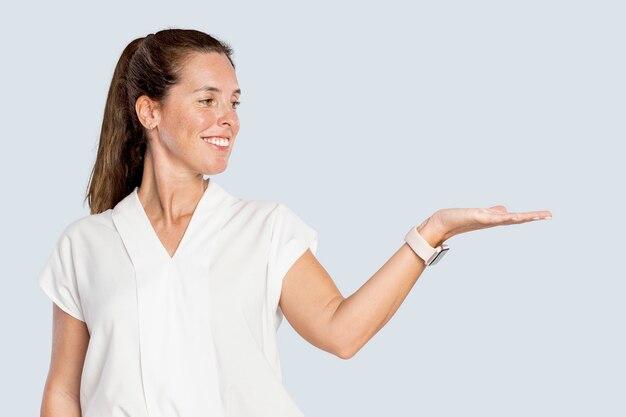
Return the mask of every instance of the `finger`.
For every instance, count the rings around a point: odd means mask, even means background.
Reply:
[[[501,224],[506,224],[510,222],[518,220],[518,216],[516,213],[500,212],[484,212],[484,211],[480,213],[480,222],[484,224],[496,225]]]
[[[502,212],[506,213],[507,211],[506,207],[501,205],[497,205],[489,208],[491,210],[497,211],[498,212]]]
[[[514,213],[510,213],[517,218],[512,220],[516,224],[520,223],[524,223],[532,221],[538,221],[540,220],[551,219],[551,213],[548,211],[544,211],[540,212],[534,212]]]
[[[508,213],[502,213],[501,218],[501,222],[506,223],[515,223],[520,221],[519,214],[520,213],[510,213],[506,212]]]
[[[534,211],[536,212],[533,212],[523,213],[533,220],[539,220],[548,219],[552,218],[552,213],[549,211]]]

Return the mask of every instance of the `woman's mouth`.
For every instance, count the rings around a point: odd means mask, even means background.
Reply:
[[[212,147],[217,150],[223,151],[227,151],[230,147],[230,139],[214,137],[203,137],[202,140],[206,143],[210,145]]]

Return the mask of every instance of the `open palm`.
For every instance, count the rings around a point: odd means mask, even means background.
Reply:
[[[498,205],[488,208],[450,208],[438,210],[422,224],[425,226],[428,222],[428,227],[438,231],[438,235],[443,236],[442,242],[456,235],[470,231],[488,228],[496,226],[518,224],[551,218],[551,212],[546,210],[526,212],[508,212],[505,206]]]

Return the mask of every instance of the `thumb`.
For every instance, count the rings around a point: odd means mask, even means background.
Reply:
[[[490,207],[490,209],[501,213],[506,213],[507,211],[506,207],[501,205],[498,205]]]

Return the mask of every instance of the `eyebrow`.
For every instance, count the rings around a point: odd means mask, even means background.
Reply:
[[[194,93],[200,91],[211,91],[221,93],[221,90],[215,87],[211,86],[203,86],[193,91]],[[233,94],[241,94],[241,89],[239,88],[235,90],[234,89]]]

